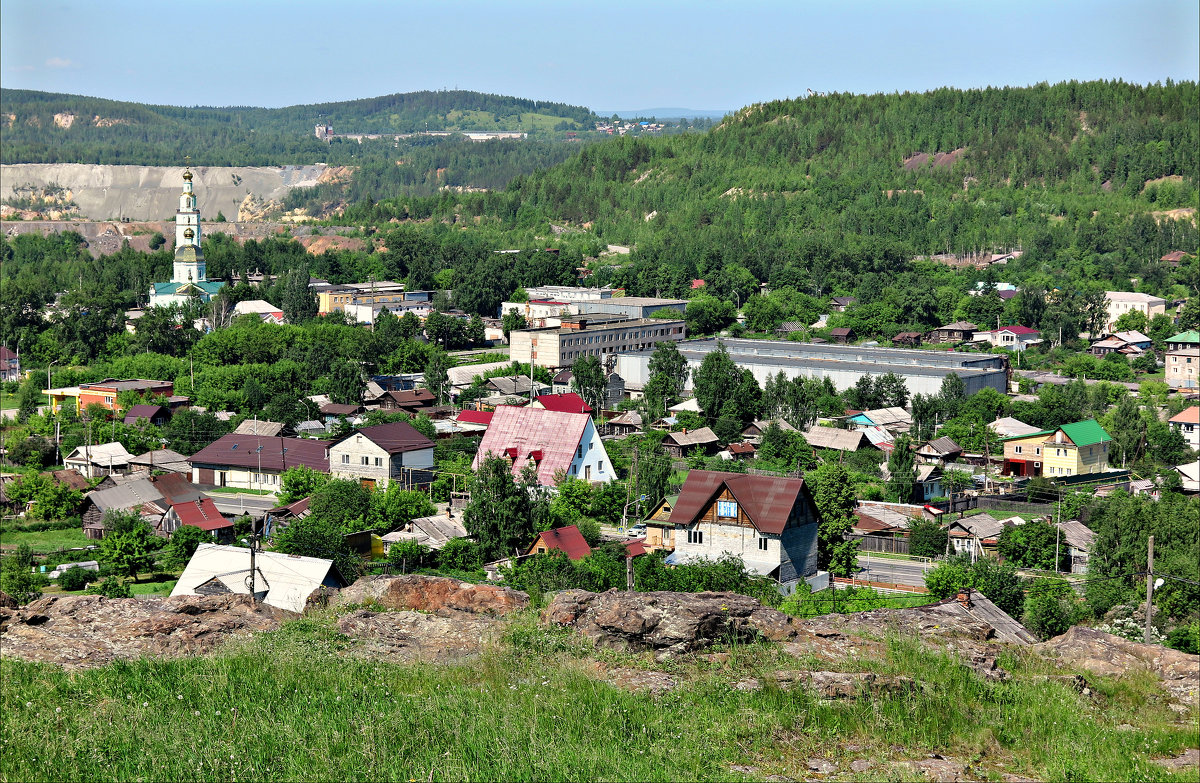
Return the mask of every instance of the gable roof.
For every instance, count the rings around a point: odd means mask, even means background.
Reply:
[[[303,612],[308,597],[325,581],[346,584],[330,560],[292,555],[260,550],[256,554],[256,589],[266,604],[297,613]],[[196,587],[215,579],[232,593],[249,594],[246,576],[250,576],[250,550],[245,548],[204,543],[200,544],[172,591],[171,596],[196,595]]]
[[[438,398],[427,389],[410,389],[399,391],[387,391],[381,396],[390,398],[397,407],[418,408],[433,406]]]
[[[817,448],[825,448],[848,452],[856,451],[860,447],[865,436],[863,430],[845,430],[829,427],[814,426],[802,435],[810,446]]]
[[[90,446],[78,446],[66,457],[64,461],[70,460],[75,461],[85,460],[97,465],[106,466],[111,458],[112,464],[128,464],[129,460],[133,457],[119,441],[101,444],[95,444]]]
[[[988,424],[988,427],[998,434],[1006,437],[1031,435],[1040,431],[1036,428],[1012,417],[1002,417]]]
[[[374,443],[389,454],[394,454],[425,449],[433,447],[433,442],[420,433],[410,423],[398,421],[384,424],[366,427],[350,433],[333,443],[331,447],[340,445],[351,438],[362,436]]]
[[[515,477],[531,459],[536,463],[539,483],[549,486],[554,484],[556,472],[567,472],[590,423],[589,415],[535,408],[502,405],[495,409],[491,422],[484,434],[471,467],[477,470],[482,459],[488,455],[509,457],[512,461],[512,472]]]
[[[974,323],[963,321],[959,321],[950,324],[938,327],[938,330],[961,331],[969,331],[974,332],[979,328]]]
[[[243,435],[277,436],[283,430],[283,424],[266,420],[258,419],[248,419],[241,422],[234,431],[236,434]]]
[[[1003,524],[987,513],[972,516],[952,521],[949,526],[959,526],[971,535],[983,539],[995,539],[1003,529]]]
[[[190,465],[227,465],[257,469],[261,463],[262,469],[277,472],[289,467],[306,466],[323,473],[329,473],[329,463],[327,455],[327,442],[300,438],[272,437],[231,433],[222,437],[188,459]]]
[[[536,403],[548,410],[576,413],[591,413],[593,409],[575,392],[567,392],[559,394],[544,394],[536,397]]]
[[[1165,342],[1170,343],[1200,343],[1200,331],[1196,330],[1189,330],[1180,333],[1168,338]]]
[[[1087,420],[1063,425],[1059,429],[1077,446],[1086,446],[1111,441],[1111,437],[1096,420]]]
[[[864,417],[877,426],[888,427],[911,427],[913,420],[911,414],[902,407],[887,407],[862,412],[858,415]]]
[[[180,472],[190,472],[190,467],[187,463],[187,457],[171,449],[157,449],[131,458],[129,462],[131,465],[165,471]]]
[[[997,334],[1004,332],[1009,332],[1018,335],[1036,335],[1040,332],[1038,330],[1020,325],[1015,325],[1011,326],[1006,326],[993,331],[992,333]]]
[[[747,442],[743,442],[741,443],[733,443],[729,444],[728,449],[729,453],[734,455],[741,454],[754,454],[756,450],[754,444]]]
[[[962,448],[948,436],[944,436],[939,438],[929,441],[918,449],[918,453],[927,450],[939,454],[947,454],[957,452],[961,452]]]
[[[0,361],[11,361],[19,358],[19,354],[6,347],[8,346],[0,346]]]
[[[529,550],[529,554],[533,554],[539,540],[543,543],[549,551],[560,551],[567,555],[570,560],[578,560],[591,555],[591,549],[576,525],[568,526],[542,532]]]
[[[76,470],[68,468],[51,472],[56,483],[67,485],[69,488],[81,491],[86,491],[90,485],[90,481]]]
[[[194,526],[209,532],[220,529],[233,527],[233,521],[223,517],[211,498],[206,498],[171,505],[172,509],[180,519],[181,524]]]
[[[698,470],[691,470],[670,515],[672,524],[686,526],[692,524],[707,510],[714,499],[724,488],[728,488],[756,529],[761,532],[776,534],[782,533],[794,507],[803,494],[805,502],[810,502],[803,479]]]
[[[1181,424],[1200,424],[1200,406],[1190,406],[1169,419],[1170,423]]]
[[[1090,529],[1077,520],[1070,520],[1057,523],[1057,527],[1061,530],[1064,541],[1071,546],[1086,552],[1090,550],[1096,534]]]
[[[463,409],[456,418],[456,421],[463,423],[481,424],[486,426],[490,424],[495,411],[482,411]]]
[[[124,423],[133,423],[140,419],[152,420],[157,417],[166,413],[166,409],[162,405],[143,404],[139,404],[131,407],[126,413],[124,419]]]
[[[668,433],[664,438],[676,445],[682,447],[717,443],[719,439],[710,427],[703,427],[695,430]]]

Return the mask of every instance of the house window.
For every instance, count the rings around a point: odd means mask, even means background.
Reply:
[[[370,458],[366,456],[362,456],[364,457],[361,457],[361,463],[364,467],[365,466],[369,465],[369,462]]]
[[[1022,446],[1017,445],[1019,446],[1014,446],[1014,453],[1017,454],[1021,454],[1022,452]]]
[[[374,457],[374,463],[375,467],[382,467],[383,462],[382,458],[378,457]]]
[[[758,540],[758,549],[764,551],[768,550],[768,538],[760,536]]]
[[[342,454],[344,455],[341,455],[341,460],[342,464],[349,464],[350,462],[350,455],[346,454]]]
[[[703,544],[703,532],[698,529],[689,529],[687,533],[687,542],[690,544]]]
[[[718,517],[737,518],[737,505],[736,501],[720,500],[717,503],[717,513]]]

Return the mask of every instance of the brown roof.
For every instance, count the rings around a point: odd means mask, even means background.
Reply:
[[[745,443],[733,443],[728,446],[728,449],[731,454],[754,454],[756,450],[753,444],[743,442]]]
[[[851,328],[840,327],[836,328],[830,330],[831,335],[836,336],[846,336],[853,332]]]
[[[288,467],[306,466],[323,473],[329,473],[327,450],[328,442],[307,439],[230,434],[219,439],[188,459],[191,465],[229,465],[246,468],[256,468],[260,465],[265,470],[278,472]]]
[[[419,432],[407,422],[393,422],[363,428],[347,435],[335,443],[340,443],[353,436],[361,435],[367,438],[390,454],[419,450],[433,447],[433,442]]]
[[[71,488],[77,490],[84,491],[88,490],[90,483],[88,479],[74,469],[65,469],[51,472],[53,477],[59,484],[65,484]]]
[[[362,412],[363,409],[361,405],[327,403],[321,406],[319,410],[323,414],[329,416],[350,416]]]
[[[436,402],[436,396],[426,389],[413,389],[402,391],[388,391],[384,396],[391,398],[398,407],[407,407],[416,408],[430,406]]]
[[[758,531],[774,534],[781,534],[797,502],[811,502],[803,480],[799,479],[698,470],[694,470],[689,473],[671,515],[671,522],[677,525],[689,525],[695,522],[710,506],[715,497],[725,488],[729,490]]]
[[[680,447],[711,444],[720,441],[710,427],[703,427],[695,430],[668,433],[663,440],[667,440]]]
[[[577,526],[573,525],[539,533],[538,540],[543,542],[549,551],[561,551],[572,560],[579,560],[591,554],[591,548],[583,537]],[[533,554],[537,546],[537,539],[530,548],[529,553]]]

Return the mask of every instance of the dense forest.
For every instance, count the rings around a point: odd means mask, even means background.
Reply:
[[[142,104],[89,97],[24,90],[0,89],[0,105],[5,137],[0,163],[63,163],[175,165],[188,154],[196,165],[279,165],[322,162],[345,165],[358,155],[358,144],[328,145],[314,136],[315,124],[332,124],[335,133],[409,133],[428,130],[524,130],[549,136],[558,131],[592,129],[597,118],[588,108],[465,91],[425,91],[358,100],[270,109],[251,107],[184,107]]]

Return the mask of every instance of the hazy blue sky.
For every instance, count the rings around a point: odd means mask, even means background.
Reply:
[[[938,2],[740,0],[736,2],[457,0],[414,2],[273,0],[133,2],[129,0],[4,0],[0,8],[0,84],[155,103],[277,106],[451,87],[586,105],[601,110],[671,107],[727,110],[762,100],[802,95],[807,90],[857,92],[920,91],[940,86],[1022,85],[1071,79],[1119,78],[1136,83],[1197,79],[1200,71],[1200,5],[1197,0]]]

